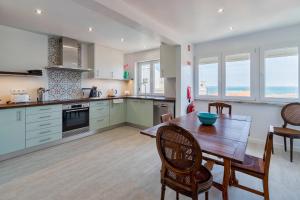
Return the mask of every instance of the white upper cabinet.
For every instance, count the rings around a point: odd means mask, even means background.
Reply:
[[[124,57],[123,52],[110,48],[104,47],[100,45],[94,44],[92,46],[94,53],[94,59],[93,57],[94,63],[94,78],[105,79],[111,79],[122,80],[123,78],[123,71]]]
[[[176,63],[177,61],[176,56],[177,52],[177,48],[178,47],[165,44],[162,44],[160,47],[160,61],[161,77],[164,78],[175,78],[176,76]]]

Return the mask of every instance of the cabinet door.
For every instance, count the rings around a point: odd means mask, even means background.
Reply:
[[[120,124],[125,122],[125,101],[124,101],[121,103],[114,103],[113,100],[110,103],[110,125],[115,125]]]
[[[25,148],[25,111],[24,107],[19,109],[14,109],[0,110],[0,154],[4,154],[23,149]]]
[[[138,124],[142,126],[149,127],[153,126],[153,101],[151,100],[139,100],[138,109],[137,107],[138,115]]]
[[[162,44],[160,48],[160,58],[161,76],[163,78],[172,78],[176,77],[176,65],[177,61],[176,56],[177,48],[178,47],[164,44]]]
[[[149,127],[153,126],[153,101],[151,100],[134,100],[128,99],[127,102],[127,122],[138,125],[142,126]]]
[[[106,79],[122,79],[123,73],[123,64],[124,62],[123,53],[117,50],[116,50],[98,45],[95,45],[94,50],[94,52],[95,78]]]
[[[137,123],[138,121],[138,116],[137,116],[138,114],[139,100],[131,99],[127,99],[127,104],[126,117],[126,121],[133,124],[139,124]]]

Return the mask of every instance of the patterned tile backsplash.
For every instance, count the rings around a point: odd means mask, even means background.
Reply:
[[[81,72],[66,70],[49,69],[47,70],[48,78],[49,96],[49,100],[73,99],[80,98],[82,94],[81,87]]]

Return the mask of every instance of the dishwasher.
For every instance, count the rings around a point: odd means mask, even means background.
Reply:
[[[160,116],[167,113],[171,113],[175,118],[175,104],[173,102],[159,101],[154,101],[153,104],[153,121],[154,125],[160,124]]]

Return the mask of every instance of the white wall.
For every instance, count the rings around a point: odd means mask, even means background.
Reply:
[[[137,87],[137,78],[136,73],[137,63],[140,62],[155,60],[159,60],[160,58],[160,50],[159,48],[157,49],[149,50],[133,53],[125,54],[124,59],[124,65],[128,64],[129,77],[134,79],[134,82],[129,83],[129,85],[130,93],[136,95],[137,93],[136,89]],[[175,85],[176,83],[176,79],[174,78],[167,78],[169,79],[165,79],[165,96],[168,97],[175,97],[176,91]]]
[[[215,54],[219,54],[221,52],[232,51],[236,51],[248,49],[259,48],[269,46],[287,44],[300,44],[300,25],[266,31],[250,34],[225,39],[202,43],[194,44],[194,55],[196,58],[200,57],[211,56]],[[282,126],[282,120],[280,114],[281,106],[275,105],[262,104],[254,103],[232,103],[233,107],[233,114],[249,115],[252,116],[253,121],[251,131],[250,139],[264,143],[269,125]],[[198,110],[207,110],[207,102],[198,100],[197,105]],[[283,141],[281,137],[275,137],[275,143],[282,145]],[[295,140],[295,145],[300,151],[300,141]],[[256,59],[255,63],[259,63]]]
[[[178,80],[176,83],[176,92],[177,90],[176,97],[176,115],[178,116],[185,115],[186,113],[187,107],[189,103],[187,99],[187,93],[186,95],[187,87],[189,86],[193,88],[193,70],[193,51],[192,46],[189,52],[188,49],[188,45],[190,44],[183,44],[178,48],[177,57],[177,63],[178,63],[176,67],[177,72],[176,73],[176,79]],[[190,65],[188,65],[188,62],[190,62]],[[193,93],[192,96],[193,98]]]

